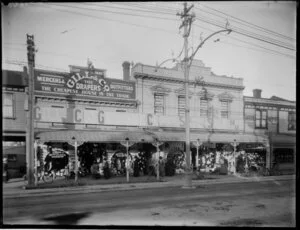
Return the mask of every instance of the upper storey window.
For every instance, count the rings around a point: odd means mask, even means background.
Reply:
[[[162,94],[155,93],[154,96],[154,113],[156,114],[163,115],[164,113],[165,108],[163,107],[165,107],[164,104],[164,95]]]
[[[200,116],[203,117],[207,117],[208,115],[208,100],[206,99],[200,99]]]
[[[255,126],[257,128],[267,128],[267,110],[257,109],[256,108],[255,119],[255,123],[256,121]]]
[[[178,96],[178,115],[181,116],[185,116],[185,96]]]
[[[296,113],[291,111],[289,111],[288,116],[288,130],[296,130]]]
[[[11,93],[6,93],[2,94],[3,96],[3,117],[6,118],[13,118],[15,117],[14,110],[14,95]]]
[[[230,105],[229,103],[230,103],[229,101],[221,101],[221,117],[224,118],[229,118],[229,114],[230,110],[229,112]]]

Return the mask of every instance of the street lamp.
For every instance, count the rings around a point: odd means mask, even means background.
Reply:
[[[38,150],[37,152],[38,148],[38,143],[40,139],[41,138],[37,137],[35,138],[34,147],[34,157],[35,159],[34,164],[35,180],[34,182],[36,187],[38,183],[38,172],[37,167],[38,161],[37,156],[38,158],[37,154]]]
[[[196,144],[197,149],[196,162],[196,169],[198,172],[199,162],[199,147],[200,147],[202,143],[200,143],[200,139],[198,137]]]
[[[129,181],[129,165],[130,167],[129,160],[129,152],[128,154],[129,146],[129,138],[127,137],[125,138],[126,144],[126,178],[128,183]]]
[[[160,178],[159,171],[159,165],[160,151],[159,146],[163,144],[164,143],[160,142],[156,137],[154,143],[151,144],[156,147],[156,152],[158,161],[157,159],[157,170],[156,168],[157,180],[161,179]]]
[[[75,156],[75,182],[79,181],[78,180],[78,163],[77,148],[77,141],[75,137],[72,138],[72,139],[74,142],[74,146],[75,150],[74,148]]]
[[[127,136],[125,139],[125,142],[121,141],[120,144],[126,147],[126,165],[125,163],[126,171],[126,177],[128,183],[129,181],[129,171],[130,167],[129,154],[129,147],[133,145],[134,144],[133,142],[131,143],[130,144],[129,139]]]
[[[233,156],[233,174],[236,175],[236,157],[235,159],[236,152],[236,148],[239,143],[236,142],[236,140],[235,138],[233,143],[230,144],[232,145],[234,149]]]

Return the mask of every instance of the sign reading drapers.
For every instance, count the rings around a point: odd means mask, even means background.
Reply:
[[[35,91],[36,95],[52,95],[65,97],[84,98],[97,99],[102,97],[109,99],[135,99],[135,83],[121,80],[115,79],[104,78],[103,75],[96,73],[91,73],[87,70],[78,72],[67,73],[41,70],[35,70]]]

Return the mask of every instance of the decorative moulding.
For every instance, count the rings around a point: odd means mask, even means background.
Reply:
[[[154,93],[159,93],[167,95],[168,94],[171,92],[171,89],[165,87],[161,85],[157,85],[153,86],[150,88],[153,94]]]
[[[226,92],[219,94],[218,97],[220,101],[225,101],[232,102],[233,98],[234,98],[233,95],[227,92]]]
[[[200,89],[202,90],[197,93],[197,96],[199,96],[201,100],[202,99],[212,100],[214,96],[214,94],[206,90],[208,89],[204,88],[202,89]]]
[[[174,90],[175,93],[179,95],[185,96],[185,88],[181,87],[183,88],[181,88]],[[190,89],[189,92],[189,96],[193,95],[194,94]]]

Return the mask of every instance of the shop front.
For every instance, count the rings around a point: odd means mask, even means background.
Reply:
[[[296,139],[295,135],[290,135],[278,134],[276,135],[271,135],[270,139],[271,139],[270,143],[272,152],[272,163],[273,167],[277,168],[281,173],[282,174],[290,174],[295,173],[296,167]]]
[[[190,132],[191,150],[191,162],[194,170],[199,170],[203,172],[227,174],[229,173],[244,172],[246,167],[256,172],[261,167],[267,167],[270,162],[270,151],[267,136],[237,133],[230,133]],[[162,132],[152,131],[151,133],[164,143],[161,148],[167,162],[172,159],[176,168],[175,172],[180,173],[184,173],[185,169],[185,131],[160,131]]]
[[[155,141],[152,136],[139,129],[129,131],[119,131],[83,130],[69,130],[47,131],[41,131],[36,133],[36,138],[38,139],[41,146],[48,146],[46,149],[46,155],[49,154],[49,149],[59,149],[66,152],[69,158],[68,167],[71,171],[75,169],[74,165],[77,163],[79,170],[82,170],[86,176],[87,175],[92,173],[91,169],[93,164],[96,163],[102,166],[107,160],[112,176],[124,176],[126,173],[126,162],[128,161],[130,165],[129,166],[130,174],[133,175],[134,160],[139,160],[140,174],[148,174],[150,160],[155,157],[156,149],[153,144]],[[129,144],[128,152],[124,144],[127,140]],[[75,144],[77,147],[77,159],[75,156]]]

